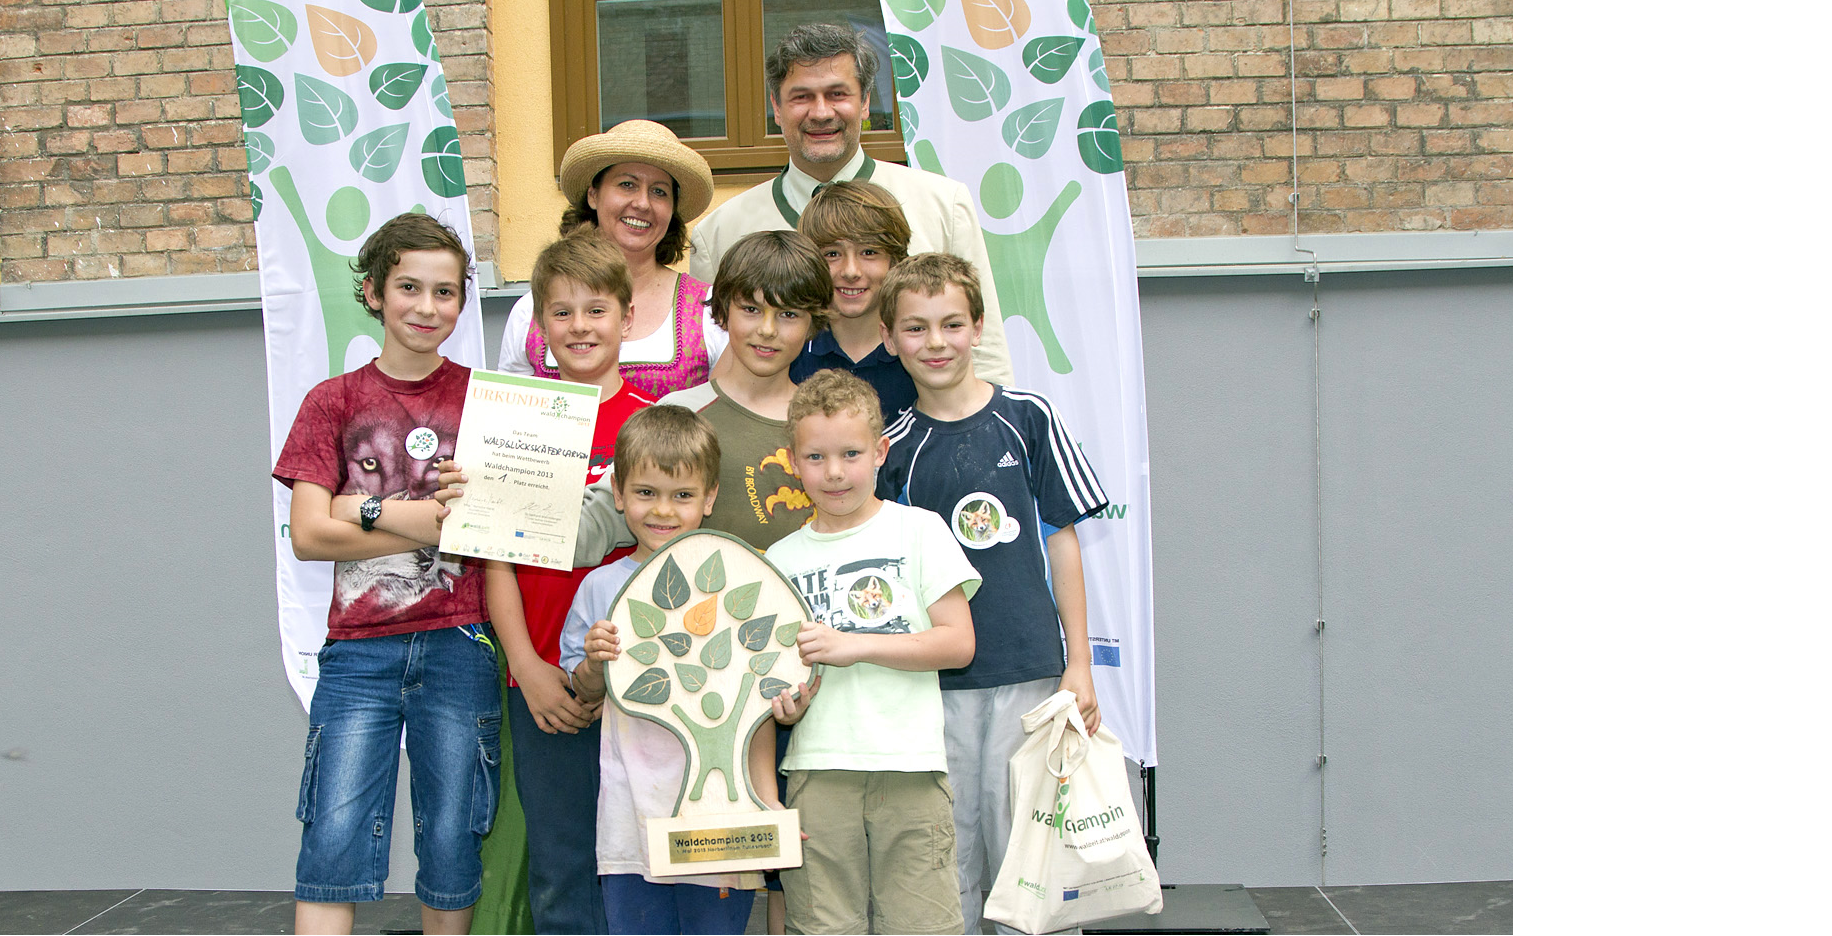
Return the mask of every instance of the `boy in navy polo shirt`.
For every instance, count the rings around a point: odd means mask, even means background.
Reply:
[[[983,889],[993,882],[1009,841],[1011,825],[1008,761],[1023,740],[1021,715],[1060,689],[1073,690],[1090,732],[1100,725],[1092,678],[1081,557],[1074,524],[1107,506],[1105,495],[1094,473],[1051,403],[1041,395],[987,383],[972,373],[972,350],[979,340],[983,314],[980,286],[970,265],[951,255],[927,252],[900,263],[885,278],[878,297],[884,341],[915,383],[916,404],[888,426],[889,454],[878,478],[878,496],[939,512],[984,581],[970,603],[979,649],[968,667],[941,671],[949,779],[953,788],[959,882],[965,931],[979,932]]]

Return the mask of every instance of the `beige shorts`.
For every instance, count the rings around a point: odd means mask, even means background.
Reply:
[[[958,891],[951,792],[945,772],[864,772],[833,770],[790,772],[785,805],[799,810],[802,829],[809,837],[803,844],[803,866],[781,871],[786,904],[786,930],[790,933],[867,933],[875,933],[960,934],[963,926]]]

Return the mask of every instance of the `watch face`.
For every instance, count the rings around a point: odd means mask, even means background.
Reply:
[[[359,508],[359,514],[363,522],[362,524],[365,530],[371,530],[374,522],[378,520],[381,512],[381,499],[377,497],[371,497],[363,502]]]

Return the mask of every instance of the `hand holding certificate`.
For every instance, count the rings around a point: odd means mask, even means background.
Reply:
[[[440,551],[543,567],[571,569],[581,502],[579,480],[587,471],[600,390],[592,385],[475,370],[471,374],[454,455],[470,479],[442,526]]]

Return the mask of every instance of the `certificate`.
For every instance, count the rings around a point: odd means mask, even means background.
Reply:
[[[548,568],[571,569],[576,536],[600,392],[597,386],[478,370],[471,371],[454,457],[469,479],[442,527],[439,551]]]

